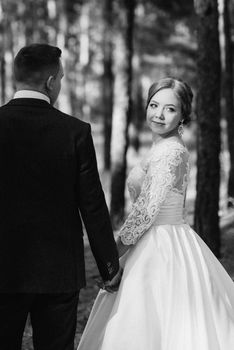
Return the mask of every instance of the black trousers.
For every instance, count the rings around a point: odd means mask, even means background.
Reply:
[[[22,293],[12,294],[6,294],[0,293],[0,350],[21,350],[23,334],[28,314],[30,314],[33,333],[33,340],[34,350],[74,350],[74,340],[76,328],[79,292],[72,293],[56,294],[26,294]]]

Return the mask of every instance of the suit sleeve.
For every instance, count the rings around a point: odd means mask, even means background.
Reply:
[[[112,230],[109,214],[104,195],[99,177],[97,166],[96,156],[92,138],[90,125],[88,124],[86,134],[77,147],[77,151],[79,167],[77,185],[77,192],[79,207],[89,240],[92,252],[95,258],[100,274],[104,280],[111,280],[119,270],[119,262],[118,253]]]

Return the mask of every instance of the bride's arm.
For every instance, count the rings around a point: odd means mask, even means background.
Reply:
[[[177,146],[173,143],[173,148],[169,147],[166,150],[159,159],[157,156],[150,161],[149,168],[142,186],[141,192],[135,203],[133,205],[132,209],[125,222],[121,228],[118,234],[123,245],[134,245],[140,238],[152,225],[154,223],[162,205],[169,191],[173,189],[177,181],[183,174],[185,167],[186,158],[187,156],[184,148],[179,145]],[[119,242],[120,249],[124,250]]]
[[[119,258],[122,256],[130,249],[131,245],[127,245],[123,244],[123,241],[122,243],[121,239],[119,235],[116,240],[117,250],[118,250]]]

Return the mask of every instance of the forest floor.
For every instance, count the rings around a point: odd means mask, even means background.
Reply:
[[[99,276],[97,268],[89,246],[88,240],[85,234],[85,252],[86,270],[87,284],[86,288],[81,291],[78,312],[77,327],[75,341],[75,348],[78,345],[81,335],[86,323],[94,301],[98,292],[98,288],[95,283],[95,279]],[[221,262],[234,281],[234,209],[228,212],[225,208],[225,195],[223,195],[226,181],[226,175],[221,180],[221,184],[220,221],[222,246],[221,251],[222,257]],[[187,195],[188,223],[193,224],[194,204],[194,200],[196,193],[195,178],[196,180],[196,168],[195,166],[196,158],[194,146],[190,145],[189,152],[190,150],[192,166],[190,173],[190,180]],[[147,149],[150,142],[149,134],[148,136],[145,132],[141,140],[141,148],[139,153],[137,153],[131,149],[128,153],[128,160],[129,168],[131,168],[142,156]],[[97,152],[97,157],[99,168],[99,170],[102,169],[102,154],[101,150],[102,146],[101,132],[100,128],[94,125],[93,130],[95,147]],[[25,329],[22,350],[33,350],[32,339],[32,331],[28,323]],[[108,173],[103,173],[100,171],[101,175],[101,179],[108,204],[110,197],[109,193],[110,183],[110,178]],[[225,170],[226,167],[226,154],[221,158],[222,166]],[[126,207],[126,213],[129,209],[129,200],[127,200]],[[191,141],[191,134],[187,135],[187,139]]]

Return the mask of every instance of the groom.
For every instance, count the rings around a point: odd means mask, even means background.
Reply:
[[[117,288],[121,277],[116,246],[113,236],[107,208],[98,174],[95,153],[89,124],[61,112],[53,107],[60,91],[63,69],[60,57],[62,52],[59,48],[43,44],[34,44],[21,49],[14,59],[14,72],[17,91],[12,100],[0,109],[0,350],[20,350],[27,316],[30,312],[33,334],[34,350],[73,350],[76,325],[76,319],[79,291],[85,284],[84,249],[81,216],[86,228],[92,251],[102,278],[111,292]]]

